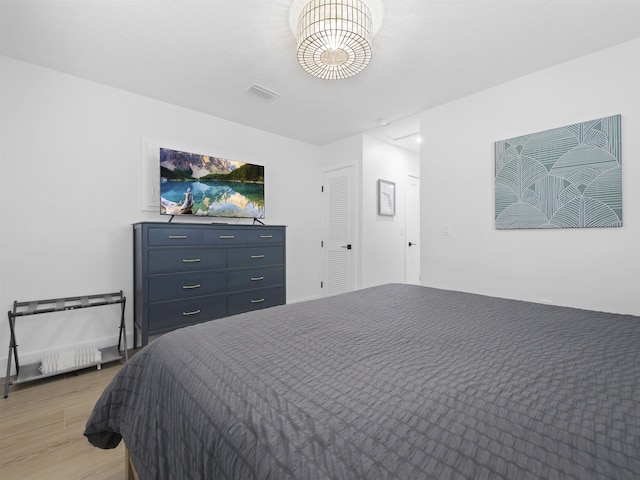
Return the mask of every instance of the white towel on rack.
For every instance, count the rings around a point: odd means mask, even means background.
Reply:
[[[55,353],[43,357],[39,369],[41,373],[45,375],[65,370],[76,368],[80,368],[83,366],[101,362],[102,358],[102,352],[95,347],[83,347],[78,349]]]

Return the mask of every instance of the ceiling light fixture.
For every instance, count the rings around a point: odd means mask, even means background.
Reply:
[[[373,28],[370,10],[362,0],[312,0],[302,10],[299,16],[297,34],[298,44],[297,55],[298,61],[302,68],[310,74],[323,79],[341,79],[350,77],[362,71],[371,61],[371,43]]]

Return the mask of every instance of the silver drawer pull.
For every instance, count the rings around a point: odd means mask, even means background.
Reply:
[[[195,289],[200,288],[201,285],[199,284],[195,285],[183,285],[182,289]]]
[[[196,315],[202,312],[201,311],[200,309],[197,310],[189,312],[183,312],[183,316],[187,316]]]
[[[189,237],[186,235],[169,235],[168,238],[171,239],[186,239]]]
[[[196,259],[183,259],[182,262],[185,263],[196,263],[201,261],[202,260],[198,258]]]
[[[222,239],[233,239],[236,237],[233,235],[220,235],[219,238]]]
[[[262,277],[251,277],[251,281],[259,281],[264,280],[264,279],[263,275]]]
[[[265,299],[264,298],[260,298],[262,299],[251,300],[251,303],[254,304],[261,303],[265,301]]]
[[[264,255],[253,255],[249,258],[256,259],[264,258]]]
[[[260,235],[260,238],[266,239],[269,238],[273,238],[273,235]]]

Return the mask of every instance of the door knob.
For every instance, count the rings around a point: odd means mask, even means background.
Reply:
[[[352,245],[350,244],[346,245],[342,245],[341,248],[344,248],[350,250],[352,249]]]
[[[408,245],[409,247],[414,246],[418,245],[416,244],[418,243],[409,242]]]

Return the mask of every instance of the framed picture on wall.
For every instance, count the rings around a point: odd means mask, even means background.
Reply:
[[[380,215],[388,215],[392,216],[396,214],[395,197],[395,183],[390,181],[379,179],[378,182],[378,211]]]

